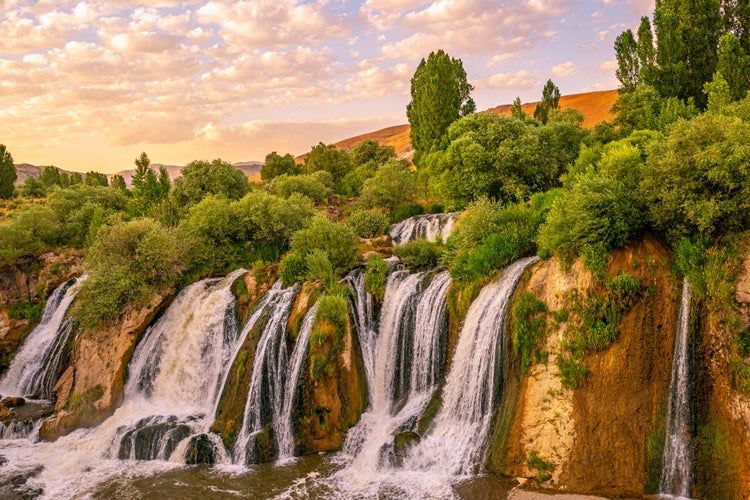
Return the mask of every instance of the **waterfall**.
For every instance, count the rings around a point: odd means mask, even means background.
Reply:
[[[303,320],[289,363],[288,374],[284,381],[285,387],[279,420],[276,426],[277,430],[276,434],[280,459],[292,458],[294,450],[292,415],[295,394],[305,358],[308,352],[309,343],[317,308],[317,302],[309,310]]]
[[[447,329],[446,294],[451,281],[448,272],[436,274],[425,288],[425,282],[430,279],[429,273],[410,273],[406,271],[394,271],[388,278],[380,319],[380,331],[375,339],[360,339],[364,351],[365,342],[375,340],[374,381],[371,390],[370,406],[359,422],[347,435],[344,452],[353,458],[351,464],[341,473],[346,480],[369,481],[381,471],[389,469],[394,465],[394,439],[396,433],[414,429],[418,418],[429,402],[440,379]]]
[[[526,267],[539,258],[531,257],[516,262],[507,267],[500,279],[484,287],[469,309],[457,343],[452,366],[443,391],[443,403],[427,434],[411,452],[404,464],[404,468],[432,472],[448,476],[471,474],[480,463],[486,447],[495,403],[496,385],[499,381],[499,370],[504,355],[504,332],[510,299],[517,283]]]
[[[207,279],[186,287],[154,325],[148,329],[135,351],[129,365],[123,407],[117,412],[129,415],[118,429],[115,447],[110,451],[122,459],[159,460],[183,460],[188,437],[207,432],[218,399],[221,393],[221,387],[238,339],[238,327],[236,319],[236,300],[231,291],[232,283],[247,271],[240,269],[221,279]]]
[[[360,267],[351,271],[344,279],[350,290],[349,301],[360,346],[365,370],[365,374],[368,388],[373,388],[375,381],[375,350],[377,335],[377,321],[375,317],[375,310],[374,297],[366,291],[364,282],[366,274],[365,269]]]
[[[660,495],[689,498],[691,478],[690,473],[692,452],[690,442],[692,418],[689,376],[690,362],[688,353],[689,323],[689,312],[691,297],[691,286],[685,279],[683,283],[682,295],[675,341],[667,416],[666,438],[663,459],[663,465],[660,482]]]
[[[416,239],[424,239],[435,242],[439,235],[444,243],[450,235],[454,225],[459,216],[459,212],[452,212],[450,213],[431,214],[415,216],[409,218],[392,226],[390,233],[392,239],[395,244],[401,244]]]
[[[256,438],[266,425],[272,424],[275,438],[278,433],[278,425],[282,417],[289,359],[287,351],[287,324],[293,301],[297,291],[297,286],[277,291],[269,305],[270,311],[268,321],[263,329],[255,354],[248,394],[243,416],[243,423],[235,444],[232,462],[245,465],[253,461]]]
[[[55,385],[62,371],[65,348],[69,342],[73,326],[72,318],[65,319],[65,314],[80,288],[79,284],[86,278],[80,278],[68,280],[53,291],[48,300],[40,323],[29,334],[21,347],[14,357],[8,370],[0,382],[0,393],[4,396],[12,395],[43,399],[50,399]]]

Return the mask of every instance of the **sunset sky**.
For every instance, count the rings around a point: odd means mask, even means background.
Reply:
[[[461,60],[475,89],[473,94],[479,110],[511,102],[518,95],[524,102],[538,100],[545,80],[551,77],[564,94],[616,88],[613,41],[622,30],[637,27],[640,16],[652,14],[654,0],[313,0],[197,1],[153,0],[141,2],[53,1],[0,0],[0,143],[6,144],[16,163],[51,164],[70,170],[112,172],[133,167],[133,159],[144,150],[155,163],[182,165],[194,159],[221,158],[230,162],[262,160],[268,152],[302,154],[320,141],[330,143],[351,136],[406,122],[405,107],[409,100],[409,80],[420,59],[440,47]]]

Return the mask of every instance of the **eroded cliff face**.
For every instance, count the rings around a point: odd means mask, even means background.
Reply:
[[[549,354],[546,364],[533,364],[522,381],[502,472],[516,476],[535,477],[550,487],[586,493],[641,495],[657,488],[661,448],[655,444],[663,441],[664,425],[678,307],[679,286],[671,276],[668,250],[656,240],[647,237],[613,253],[607,271],[610,278],[624,271],[639,280],[644,294],[620,317],[618,338],[604,350],[587,354],[582,361],[590,374],[574,389],[563,388],[555,361],[563,348],[563,339],[571,325],[567,315],[560,312],[570,308],[576,298],[593,292],[594,280],[579,260],[568,270],[563,270],[554,258],[533,267],[526,285],[515,293],[528,290],[547,305],[549,326],[544,347]]]
[[[697,398],[698,412],[694,493],[697,498],[715,498],[719,499],[750,498],[750,411],[750,394],[739,390],[732,382],[733,371],[739,368],[735,364],[750,366],[750,356],[739,355],[736,341],[738,332],[750,332],[750,253],[743,260],[739,278],[733,295],[734,303],[731,309],[703,306],[700,318],[700,335],[698,343],[698,391]]]
[[[28,262],[0,266],[0,374],[4,371],[23,340],[36,324],[33,318],[29,318],[31,310],[35,308],[39,314],[43,305],[53,290],[65,281],[82,273],[83,256],[77,251],[72,249],[62,249],[56,253],[46,253]]]
[[[141,308],[126,307],[115,320],[105,322],[102,326],[95,330],[80,330],[76,332],[71,364],[62,375],[55,388],[57,399],[56,408],[58,412],[53,418],[45,422],[40,431],[40,438],[46,440],[54,440],[79,428],[96,426],[113,414],[123,401],[126,369],[138,341],[148,326],[160,312],[168,306],[175,293],[171,291],[157,297],[148,306]]]

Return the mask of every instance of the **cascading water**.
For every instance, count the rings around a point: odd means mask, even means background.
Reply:
[[[287,324],[297,287],[292,287],[278,291],[274,300],[268,321],[264,328],[256,350],[246,404],[243,416],[243,423],[235,444],[233,455],[233,462],[242,465],[250,464],[255,458],[255,451],[256,438],[266,425],[273,425],[275,441],[278,447],[278,424],[282,417],[286,387],[289,358],[287,352]]]
[[[396,433],[414,429],[417,419],[429,402],[440,380],[447,331],[446,294],[451,281],[448,272],[439,273],[425,286],[430,277],[427,273],[410,273],[406,271],[395,271],[388,277],[380,319],[380,330],[377,338],[359,338],[364,350],[366,341],[375,341],[374,382],[371,388],[370,406],[359,422],[347,435],[344,452],[353,458],[350,464],[340,475],[346,482],[369,485],[374,483],[381,474],[394,466],[394,439]]]
[[[276,426],[276,434],[279,459],[286,459],[292,457],[294,453],[294,444],[292,418],[292,413],[295,395],[303,365],[309,346],[310,337],[318,307],[316,302],[310,309],[303,320],[289,363],[288,373],[285,382],[284,396],[278,422]]]
[[[224,376],[237,341],[236,301],[230,289],[233,282],[245,271],[239,269],[223,279],[211,279],[192,284],[183,290],[159,319],[146,333],[137,348],[130,363],[123,404],[111,417],[94,429],[80,429],[51,443],[20,440],[0,443],[0,453],[8,459],[1,473],[11,475],[43,469],[29,481],[32,487],[42,488],[48,498],[66,498],[79,497],[96,483],[127,472],[146,474],[164,470],[184,464],[184,453],[190,437],[208,430]],[[133,457],[149,462],[122,462]],[[224,448],[217,444],[215,451],[219,455]]]
[[[691,476],[690,472],[692,451],[690,441],[692,418],[689,373],[690,364],[688,352],[689,320],[691,289],[689,282],[683,281],[682,295],[675,341],[667,416],[666,440],[664,450],[662,471],[660,481],[660,496],[667,498],[690,498]]]
[[[65,347],[69,342],[73,324],[72,318],[65,319],[65,315],[77,293],[85,276],[80,278],[68,280],[53,291],[48,300],[40,323],[27,337],[17,353],[4,377],[0,381],[0,394],[7,396],[23,396],[38,399],[50,399],[55,384],[63,368],[62,364]]]
[[[450,213],[430,214],[411,217],[392,226],[390,233],[392,239],[395,244],[401,244],[416,239],[424,239],[435,242],[439,235],[444,243],[450,235],[454,225],[460,214],[459,212],[452,212]]]
[[[374,297],[366,291],[365,284],[366,272],[364,268],[357,268],[350,272],[344,279],[350,290],[349,300],[350,308],[352,312],[362,354],[368,388],[373,388],[375,381],[375,350],[377,335],[377,319],[375,315],[375,304]]]
[[[377,343],[376,380],[370,409],[348,435],[345,451],[354,456],[348,466],[336,475],[339,486],[346,494],[360,495],[427,496],[452,496],[450,484],[453,477],[471,474],[480,465],[487,443],[500,376],[501,359],[504,355],[503,333],[510,298],[525,268],[539,259],[532,257],[517,262],[506,268],[501,278],[483,289],[468,311],[442,395],[443,403],[433,422],[422,438],[407,451],[400,468],[387,459],[387,445],[396,431],[410,430],[404,424],[418,417],[424,410],[438,378],[433,370],[421,370],[425,365],[419,360],[434,359],[440,350],[435,348],[435,338],[442,327],[425,322],[439,315],[434,307],[445,307],[445,296],[449,283],[447,273],[437,276],[430,286],[441,300],[437,301],[425,291],[417,307],[409,395],[400,410],[395,409],[402,367],[394,367],[399,355],[399,342],[393,338],[405,322],[398,316],[413,303],[421,276],[417,274],[404,276],[394,272],[388,282]],[[428,310],[427,319],[421,316]]]

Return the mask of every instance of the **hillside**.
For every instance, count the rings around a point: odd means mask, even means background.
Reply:
[[[605,120],[610,120],[614,117],[610,111],[618,95],[617,90],[606,90],[561,96],[560,103],[560,109],[573,108],[577,109],[584,114],[584,128],[589,128]],[[348,138],[335,143],[336,147],[349,151],[363,141],[369,139],[375,140],[382,144],[394,147],[397,157],[408,157],[412,152],[409,134],[411,129],[408,124],[403,124],[385,128],[380,130]],[[491,108],[485,111],[501,115],[510,115],[511,103]],[[522,107],[525,112],[532,115],[538,101],[523,104]],[[307,155],[302,155],[297,160],[302,160]]]

